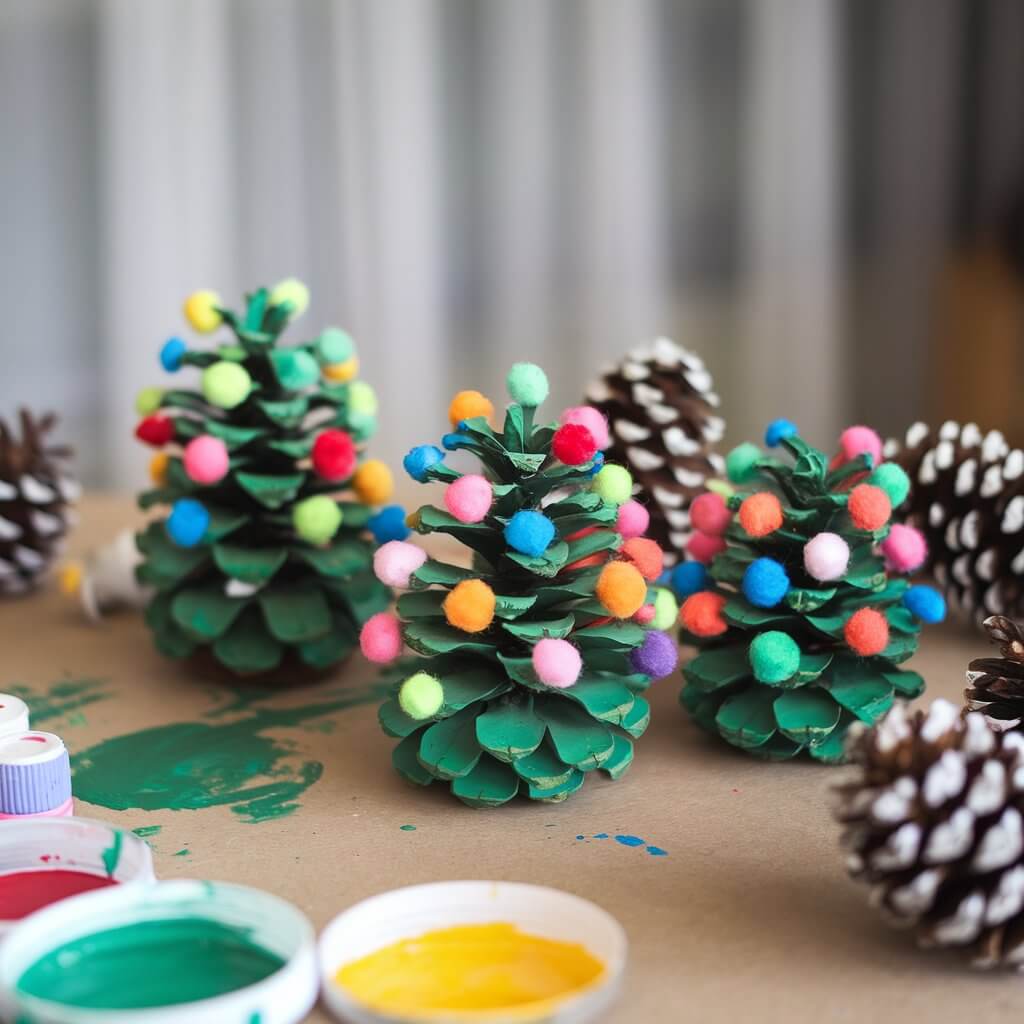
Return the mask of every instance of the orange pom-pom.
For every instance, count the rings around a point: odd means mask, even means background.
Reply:
[[[684,630],[698,637],[709,637],[718,636],[727,631],[728,625],[722,613],[726,602],[726,596],[709,591],[700,591],[687,598],[680,609],[679,620]]]
[[[489,422],[494,412],[493,403],[485,396],[476,390],[464,390],[456,394],[450,404],[448,412],[449,419],[453,427],[457,427],[461,421],[477,417],[485,417]]]
[[[648,538],[636,537],[625,541],[622,545],[620,550],[625,559],[635,566],[642,576],[649,581],[655,581],[662,575],[664,558],[661,547],[654,541]]]
[[[630,619],[645,603],[647,592],[647,583],[636,567],[624,561],[613,561],[606,565],[598,578],[595,589],[596,595],[602,606],[613,616],[620,619]]]
[[[741,504],[738,515],[741,526],[751,537],[762,537],[771,534],[783,525],[784,518],[782,506],[778,498],[770,492],[758,492],[746,498]]]
[[[886,617],[874,608],[861,608],[852,615],[844,627],[844,638],[847,644],[853,651],[862,656],[870,656],[880,654],[889,644],[889,626]]]
[[[867,483],[856,486],[850,493],[847,508],[854,526],[861,530],[873,532],[882,528],[889,520],[892,510],[889,496],[879,487]]]
[[[463,580],[453,588],[443,602],[443,610],[448,623],[456,628],[469,633],[478,633],[488,628],[493,621],[495,608],[495,595],[489,585],[480,579]]]

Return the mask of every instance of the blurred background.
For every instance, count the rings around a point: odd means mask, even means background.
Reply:
[[[1,0],[0,28],[0,415],[22,403],[59,410],[88,484],[138,487],[149,455],[131,437],[137,388],[163,381],[156,354],[166,336],[185,331],[180,302],[194,288],[214,288],[232,305],[244,289],[295,274],[314,295],[295,340],[333,323],[352,331],[383,408],[374,453],[396,463],[405,450],[442,433],[447,398],[458,388],[477,387],[499,398],[507,365],[527,357],[547,366],[555,405],[575,403],[600,365],[659,333],[702,354],[722,395],[730,442],[761,433],[765,420],[785,413],[824,448],[853,419],[896,432],[920,416],[972,418],[1024,442],[1019,351],[1024,335],[1024,2],[1002,0]]]

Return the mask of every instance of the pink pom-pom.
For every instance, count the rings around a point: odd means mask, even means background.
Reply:
[[[690,509],[691,521],[694,528],[708,534],[715,536],[720,536],[724,533],[732,518],[732,514],[728,508],[724,499],[720,494],[709,491],[701,494],[694,499]]]
[[[697,531],[691,535],[685,546],[687,552],[693,560],[706,564],[710,563],[716,555],[727,548],[725,540],[721,537]]]
[[[400,588],[408,588],[411,574],[423,565],[427,559],[427,553],[421,548],[411,543],[396,540],[385,543],[374,554],[373,563],[375,575],[383,583],[389,586]]]
[[[486,517],[493,500],[493,491],[490,482],[478,474],[468,474],[450,484],[446,490],[444,497],[445,506],[451,515],[462,523],[479,523]]]
[[[635,622],[641,625],[646,625],[653,621],[656,612],[653,604],[645,604],[636,612],[633,618]]]
[[[847,572],[850,555],[848,544],[840,535],[830,532],[820,532],[804,545],[803,555],[805,568],[809,575],[822,583],[839,579]]]
[[[606,449],[610,443],[610,438],[607,420],[597,409],[589,406],[569,407],[561,413],[560,424],[577,424],[585,427],[593,437],[599,449]]]
[[[207,485],[217,483],[227,474],[229,467],[229,457],[226,445],[223,441],[210,435],[199,435],[189,442],[184,451],[183,463],[187,476],[196,483]]]
[[[544,638],[534,646],[532,654],[532,663],[538,679],[546,685],[558,688],[565,688],[573,685],[577,680],[581,672],[582,662],[580,654],[576,647],[564,639]]]
[[[381,612],[372,616],[364,625],[360,634],[360,647],[364,656],[372,662],[380,664],[391,662],[399,656],[402,648],[401,625],[399,619],[391,612]]]
[[[925,538],[921,532],[913,527],[901,524],[892,524],[889,534],[880,546],[885,558],[887,568],[902,573],[909,573],[918,569],[925,562],[928,550]]]
[[[643,505],[634,499],[630,499],[619,507],[617,515],[616,531],[626,540],[642,536],[647,531],[650,521],[649,513]]]
[[[882,462],[882,440],[876,431],[866,426],[851,426],[844,430],[840,437],[840,450],[842,457],[842,461],[849,461],[862,454],[871,455],[873,467],[877,467]]]

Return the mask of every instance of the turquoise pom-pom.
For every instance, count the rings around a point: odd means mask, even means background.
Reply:
[[[195,547],[203,540],[210,522],[210,514],[202,502],[189,498],[181,498],[175,502],[165,524],[166,530],[171,540],[178,546],[188,548]]]
[[[891,462],[885,462],[878,466],[869,476],[868,482],[882,489],[888,496],[893,509],[898,508],[908,497],[911,487],[909,478],[905,471],[898,464]]]
[[[605,456],[603,452],[599,451],[594,454],[591,467],[589,471],[589,476],[593,477],[603,468],[605,460]]]
[[[726,469],[729,480],[738,484],[747,482],[757,475],[757,464],[762,456],[761,450],[755,445],[749,442],[744,442],[729,452],[726,458]]]
[[[406,514],[404,508],[398,505],[391,505],[381,509],[368,520],[367,525],[376,542],[382,544],[392,541],[403,541],[410,535],[411,531],[406,523]]]
[[[510,395],[515,402],[525,406],[536,407],[545,401],[549,392],[549,385],[547,377],[542,368],[535,364],[523,362],[515,364],[508,373],[506,384]]]
[[[184,355],[187,351],[187,347],[184,341],[177,337],[172,337],[165,342],[160,351],[160,362],[166,372],[176,372],[181,368]]]
[[[780,418],[771,422],[768,426],[765,433],[765,444],[769,447],[776,447],[784,440],[796,435],[798,431],[796,424],[784,418]]]
[[[777,684],[792,678],[799,669],[801,653],[798,645],[788,634],[777,630],[770,630],[757,635],[751,643],[749,649],[749,658],[755,678],[764,683]]]
[[[506,541],[511,548],[530,557],[537,557],[545,552],[555,535],[555,525],[543,514],[533,510],[521,510],[516,512],[505,527],[504,534]]]
[[[290,390],[299,390],[312,386],[320,379],[320,366],[313,356],[303,349],[285,349],[272,352],[271,357],[276,374],[282,386]]]
[[[670,581],[671,588],[679,598],[686,598],[697,592],[707,589],[709,584],[709,574],[704,564],[694,561],[679,563],[671,572]]]
[[[316,353],[321,362],[326,365],[335,365],[347,362],[355,353],[355,344],[350,335],[342,329],[335,327],[328,327],[321,334],[315,344]]]
[[[410,450],[403,460],[403,466],[408,475],[417,482],[423,483],[427,481],[426,473],[429,468],[443,461],[445,456],[443,451],[433,445],[420,445]]]
[[[756,607],[763,608],[775,607],[783,600],[790,588],[790,581],[785,569],[778,561],[769,557],[761,557],[750,563],[743,575],[742,590],[748,601]]]
[[[946,604],[942,595],[932,587],[924,585],[916,585],[909,588],[903,595],[902,603],[912,614],[923,622],[931,624],[942,622],[945,618],[946,612]]]

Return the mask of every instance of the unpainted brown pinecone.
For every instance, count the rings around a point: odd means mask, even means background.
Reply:
[[[847,757],[855,767],[853,779],[837,787],[836,816],[841,823],[850,874],[871,886],[872,898],[896,925],[912,928],[921,947],[960,947],[967,951],[976,967],[1024,966],[1024,738],[1018,732],[996,733],[979,713],[965,713],[948,701],[936,700],[926,714],[898,703],[874,729],[850,734]]]
[[[945,593],[951,607],[979,621],[990,615],[1024,614],[1024,451],[1009,448],[1000,431],[993,430],[984,435],[975,423],[961,425],[949,420],[936,431],[919,422],[910,427],[903,441],[889,440],[885,453],[907,471],[913,487],[903,509],[906,520],[922,530],[928,543],[930,572]]]
[[[0,594],[17,594],[28,590],[38,583],[62,549],[62,542],[69,525],[69,504],[78,498],[78,485],[68,476],[65,464],[72,452],[67,447],[50,445],[45,438],[56,423],[56,416],[50,412],[37,420],[28,410],[20,410],[20,436],[0,418]]]
[[[678,562],[690,533],[689,505],[704,490],[707,480],[724,474],[724,462],[714,448],[724,435],[725,423],[716,411],[720,397],[713,391],[712,380],[700,357],[663,337],[649,344],[633,350],[620,364],[611,366],[587,389],[586,402],[600,410],[609,420],[611,443],[605,458],[628,467],[633,476],[635,492],[648,509],[651,521],[648,535],[663,547],[666,566]]]
[[[992,642],[1000,645],[1001,657],[978,658],[970,662],[967,673],[966,703],[970,710],[983,712],[992,727],[1000,731],[1020,727],[1024,711],[1024,634],[1018,624],[1004,616],[991,616],[984,621],[984,627]]]

